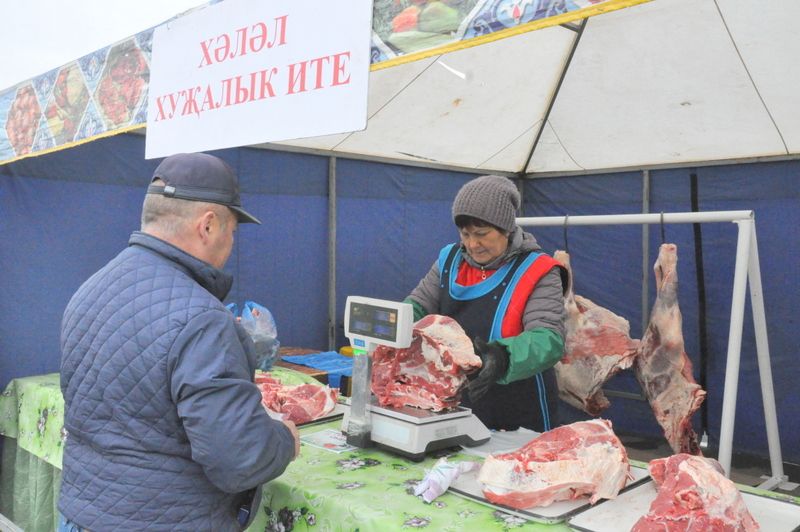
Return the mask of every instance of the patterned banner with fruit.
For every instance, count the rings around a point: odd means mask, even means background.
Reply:
[[[29,156],[62,149],[101,137],[141,128],[146,124],[148,84],[153,32],[152,28],[121,42],[94,52],[59,68],[0,92],[0,165]],[[372,71],[437,54],[477,45],[490,40],[571,21],[645,2],[650,0],[374,0],[373,14]]]

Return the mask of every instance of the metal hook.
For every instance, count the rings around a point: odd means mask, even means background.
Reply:
[[[564,219],[563,231],[564,237],[564,244],[565,250],[568,254],[569,252],[568,239],[568,230],[567,232],[568,221],[569,215],[567,214]]]
[[[664,244],[665,242],[665,238],[664,217],[664,213],[665,212],[661,211],[660,216],[660,223],[661,239],[661,243]]]

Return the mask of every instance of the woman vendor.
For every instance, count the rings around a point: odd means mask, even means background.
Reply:
[[[482,360],[482,367],[476,375],[472,375],[462,404],[471,408],[488,429],[511,430],[523,427],[542,432],[557,426],[557,384],[553,367],[563,355],[565,332],[564,291],[567,271],[549,256],[543,253],[534,236],[516,225],[515,218],[521,199],[516,186],[506,177],[487,175],[469,181],[458,191],[452,207],[452,215],[460,235],[460,243],[449,244],[440,251],[438,259],[405,301],[413,304],[415,321],[430,313],[450,316],[458,322],[473,341],[476,353]]]

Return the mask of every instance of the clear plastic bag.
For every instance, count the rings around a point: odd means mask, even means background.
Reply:
[[[257,365],[260,370],[268,371],[279,358],[279,351],[280,343],[277,337],[277,328],[273,317],[268,309],[253,301],[246,301],[243,308],[240,319],[241,324],[251,337],[256,347],[257,359]]]

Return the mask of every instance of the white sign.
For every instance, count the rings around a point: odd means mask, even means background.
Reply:
[[[154,31],[149,89],[146,143],[146,158],[156,158],[182,152],[193,152],[361,130],[366,127],[372,8],[372,0],[226,0],[165,23]]]

